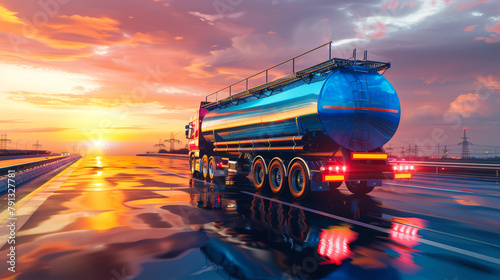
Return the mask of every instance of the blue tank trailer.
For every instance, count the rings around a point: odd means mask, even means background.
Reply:
[[[344,181],[350,192],[361,195],[368,193],[382,184],[382,179],[412,179],[414,166],[391,166],[382,147],[393,137],[399,125],[401,110],[398,94],[383,74],[390,67],[390,63],[366,60],[366,51],[364,60],[334,58],[284,77],[213,102],[203,102],[186,127],[186,136],[189,140],[190,169],[193,175],[199,174],[209,181],[219,177],[226,177],[227,183],[232,183],[234,176],[250,174],[256,189],[262,191],[269,189],[277,196],[288,190],[297,201],[305,198],[310,191],[326,191],[338,188]]]

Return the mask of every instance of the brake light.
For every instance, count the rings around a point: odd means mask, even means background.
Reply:
[[[320,168],[321,172],[325,172],[330,173],[330,172],[343,173],[347,171],[347,167],[345,166],[321,166]]]
[[[415,169],[414,166],[410,165],[396,165],[398,166],[393,166],[394,175],[394,179],[412,179],[413,177],[413,173]]]
[[[322,176],[323,182],[340,182],[345,181],[345,177],[344,173],[348,172],[347,171],[347,167],[342,165],[335,165],[331,166],[321,166],[320,169],[322,173]]]
[[[223,166],[223,162],[218,162],[217,164],[217,168],[222,168]]]
[[[351,159],[356,160],[384,160],[388,158],[388,154],[386,153],[352,153],[351,155]]]

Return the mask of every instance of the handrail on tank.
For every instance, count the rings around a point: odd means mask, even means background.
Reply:
[[[208,97],[215,95],[216,95],[216,102],[218,99],[218,93],[227,89],[229,89],[229,96],[231,96],[231,88],[236,85],[242,83],[240,82],[246,81],[246,90],[248,90],[248,80],[263,73],[266,73],[266,84],[268,81],[268,71],[291,61],[292,61],[292,70],[294,74],[295,72],[295,59],[317,50],[324,47],[324,46],[329,45],[329,59],[333,58],[332,57],[332,41],[328,42],[308,51],[296,56],[289,59],[273,66],[255,74],[237,82],[230,85],[213,93],[206,96],[206,102],[208,102]]]

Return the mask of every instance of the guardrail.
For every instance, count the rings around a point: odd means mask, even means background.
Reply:
[[[7,175],[9,170],[13,170],[17,173],[23,172],[23,171],[39,167],[39,166],[43,166],[58,161],[63,160],[73,156],[69,156],[65,157],[60,157],[56,158],[37,161],[28,163],[24,163],[10,166],[2,167],[0,169],[0,177]]]
[[[152,157],[161,157],[166,158],[183,159],[188,159],[189,157],[189,155],[185,154],[178,154],[160,153],[148,153],[146,154],[138,154],[135,156]]]
[[[426,171],[438,175],[461,173],[468,175],[480,175],[481,177],[488,176],[498,179],[500,179],[500,164],[473,163],[451,162],[434,162],[412,161],[393,161],[390,163],[401,163],[413,165],[417,167],[421,167],[416,171]]]
[[[18,186],[37,177],[68,163],[73,162],[81,158],[81,156],[70,156],[66,157],[63,157],[37,162],[17,165],[5,167],[0,168],[1,175],[0,176],[0,192],[6,191],[8,183],[7,177],[8,170],[15,170],[16,173],[15,180],[16,185]],[[7,174],[4,173],[7,172]]]

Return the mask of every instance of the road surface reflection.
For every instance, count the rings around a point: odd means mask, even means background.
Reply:
[[[248,279],[398,279],[422,273],[424,263],[418,231],[425,226],[424,221],[411,217],[387,219],[383,217],[384,208],[380,201],[369,196],[347,195],[337,190],[312,196],[309,200],[300,203],[287,196],[277,198],[268,193],[255,193],[248,179],[241,180],[233,187],[203,181],[188,174],[186,165],[179,164],[180,160],[130,157],[86,157],[81,160],[78,167],[33,215],[18,233],[18,271],[14,274],[0,271],[0,278],[34,279]],[[8,250],[5,245],[1,253],[3,257]],[[384,230],[375,230],[369,226],[375,226]],[[251,194],[239,192],[244,190]]]

